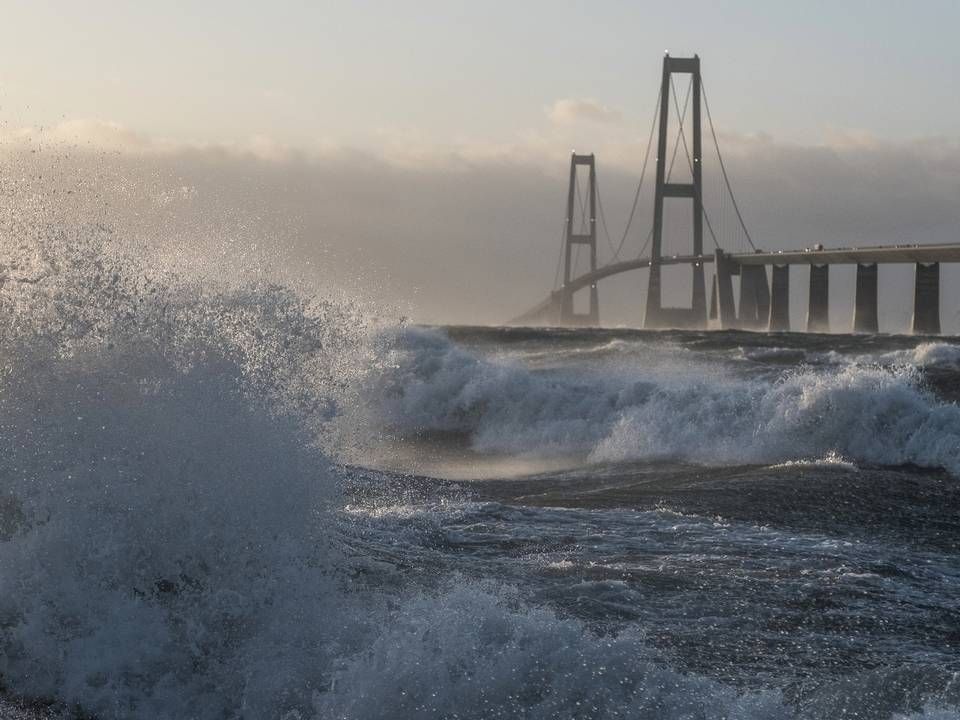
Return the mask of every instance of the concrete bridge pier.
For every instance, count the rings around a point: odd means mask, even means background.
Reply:
[[[858,333],[878,333],[878,265],[874,263],[858,263],[856,273],[856,287],[853,332]]]
[[[773,264],[771,270],[771,297],[768,329],[772,332],[786,332],[790,331],[789,308],[789,265],[779,265]]]
[[[756,285],[756,275],[754,266],[740,266],[740,277],[739,298],[736,327],[743,329],[756,329],[758,317],[758,301]]]
[[[810,269],[807,326],[807,332],[829,332],[829,264],[817,265],[811,264]]]
[[[928,264],[916,263],[914,309],[912,330],[914,334],[941,334],[939,305],[940,267],[938,262]]]
[[[740,273],[740,266],[731,260],[718,248],[715,252],[715,272],[716,306],[720,329],[736,329],[737,321],[732,282],[732,276]]]
[[[715,272],[712,279],[712,286],[708,316],[708,320],[718,320],[718,293],[717,276]]]
[[[738,314],[738,324],[740,328],[755,330],[765,329],[768,323],[770,307],[770,292],[764,265],[743,265],[740,269],[741,282],[740,287],[740,304]]]

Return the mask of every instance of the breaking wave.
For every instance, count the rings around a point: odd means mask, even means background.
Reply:
[[[250,717],[274,717],[281,708],[307,706],[330,666],[331,649],[344,643],[330,617],[343,607],[340,575],[345,569],[335,539],[340,482],[329,451],[329,426],[350,394],[344,369],[363,357],[362,331],[352,308],[301,296],[276,285],[256,284],[230,288],[151,274],[116,249],[98,227],[54,234],[32,249],[30,261],[42,268],[41,276],[15,276],[27,263],[7,262],[11,274],[0,298],[3,323],[0,381],[0,477],[0,670],[5,685],[18,694],[76,704],[100,717],[220,717],[243,712]]]
[[[670,458],[703,463],[774,463],[838,454],[854,462],[885,465],[909,464],[944,469],[960,477],[960,407],[939,401],[925,386],[917,368],[846,365],[788,370],[774,378],[746,378],[680,355],[675,362],[655,366],[605,367],[593,372],[568,369],[532,370],[520,363],[491,361],[452,344],[441,331],[410,329],[401,332],[395,360],[378,381],[381,395],[378,415],[399,433],[458,433],[468,437],[474,449],[481,452],[542,453],[580,453],[597,462]]]

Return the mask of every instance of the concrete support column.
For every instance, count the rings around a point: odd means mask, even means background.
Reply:
[[[767,277],[766,268],[763,264],[759,266],[754,266],[755,278],[755,288],[757,300],[757,324],[759,329],[766,329],[768,322],[770,312],[771,298],[770,288]]]
[[[772,332],[786,332],[790,330],[789,307],[789,265],[773,265],[771,279],[772,287],[768,329]]]
[[[716,279],[718,315],[721,329],[733,329],[737,327],[737,321],[732,282],[732,277],[739,267],[727,257],[722,250],[718,249],[715,252],[715,275]]]
[[[941,332],[939,307],[940,295],[939,291],[940,279],[940,270],[939,263],[923,264],[917,262],[916,267],[915,293],[913,321],[913,334],[937,334]]]
[[[876,263],[870,264],[863,264],[857,263],[856,282],[855,310],[853,328],[854,333],[878,333],[878,311],[877,307],[878,289],[878,267]]]
[[[743,265],[740,269],[741,280],[740,287],[740,302],[738,314],[740,328],[757,330],[764,329],[767,325],[769,316],[770,296],[765,267],[761,265]]]
[[[829,265],[811,265],[810,270],[807,327],[807,332],[829,332]]]
[[[757,319],[757,295],[755,286],[756,280],[756,275],[752,266],[741,266],[740,273],[739,301],[737,311],[737,327],[744,329],[756,329]]]
[[[663,327],[661,297],[661,270],[659,258],[651,257],[651,261],[648,279],[647,297],[645,309],[645,314],[643,327],[648,329]]]
[[[708,320],[716,320],[718,317],[718,296],[717,275],[713,274]]]

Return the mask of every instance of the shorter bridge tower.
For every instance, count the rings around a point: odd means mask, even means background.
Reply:
[[[568,286],[573,279],[573,256],[574,246],[585,245],[589,251],[589,271],[594,272],[597,268],[597,226],[596,219],[597,201],[595,157],[592,153],[588,155],[579,155],[573,152],[571,159],[565,231],[564,254],[564,286]],[[560,321],[562,325],[597,325],[599,321],[598,287],[595,282],[590,285],[588,310],[586,314],[575,313],[573,293],[565,293],[560,308]],[[579,166],[587,166],[589,171],[587,208],[581,208],[580,226],[575,226],[575,212],[579,203],[577,170]],[[588,217],[584,216],[583,210],[587,211]]]

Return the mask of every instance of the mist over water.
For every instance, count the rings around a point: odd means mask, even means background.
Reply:
[[[257,252],[231,266],[198,263],[188,222],[164,252],[138,241],[135,224],[82,199],[51,200],[49,177],[40,188],[26,180],[5,195],[0,321],[0,675],[6,696],[102,718],[948,718],[958,716],[960,544],[960,412],[954,404],[960,347],[950,339],[415,327],[399,323],[333,289],[310,292],[262,270]]]

